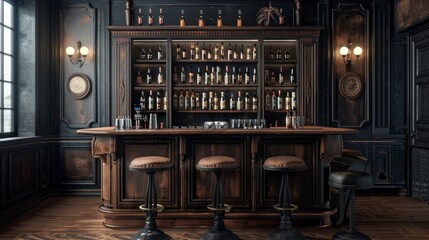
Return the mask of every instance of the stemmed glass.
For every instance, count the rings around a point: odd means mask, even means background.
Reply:
[[[134,113],[135,125],[136,129],[139,129],[140,127],[140,121],[142,117],[142,115],[140,113],[142,109],[140,104],[134,104],[134,110],[136,113],[135,115]]]

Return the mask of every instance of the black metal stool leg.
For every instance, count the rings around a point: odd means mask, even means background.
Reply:
[[[307,238],[293,228],[291,221],[291,215],[292,211],[297,207],[291,204],[291,196],[289,188],[288,173],[282,173],[282,177],[279,195],[279,204],[274,207],[279,211],[281,220],[280,224],[278,228],[270,232],[267,237],[267,240],[273,240],[282,239],[280,240],[292,239],[303,240]]]
[[[358,231],[355,227],[355,191],[354,189],[350,189],[349,206],[349,220],[350,218],[349,228],[347,231],[343,231],[335,234],[332,238],[332,240],[368,240],[372,239],[368,236]]]
[[[222,172],[215,172],[216,178],[215,186],[213,194],[213,203],[207,207],[214,212],[214,222],[212,228],[202,235],[201,238],[203,240],[237,240],[240,238],[233,233],[233,232],[226,228],[223,219],[226,211],[229,211],[230,207],[224,203],[224,193],[222,181],[221,176],[222,178]]]
[[[157,196],[155,183],[154,178],[155,172],[147,172],[148,176],[148,181],[146,193],[146,199],[145,204],[139,207],[145,212],[146,220],[145,227],[136,234],[132,236],[132,240],[167,240],[172,239],[161,230],[157,228],[155,218],[158,211],[163,208],[157,204]]]

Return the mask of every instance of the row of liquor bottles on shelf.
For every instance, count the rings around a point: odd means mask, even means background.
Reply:
[[[187,50],[186,45],[181,46],[178,44],[176,48],[176,60],[257,60],[257,55],[256,44],[253,44],[253,48],[249,43],[245,50],[244,44],[241,44],[241,50],[238,52],[236,43],[233,49],[231,43],[229,43],[229,46],[226,52],[222,41],[219,48],[218,44],[214,44],[213,52],[211,44],[208,44],[207,50],[204,42],[202,48],[200,48],[199,43],[194,43],[190,44],[190,49],[189,54]],[[290,60],[291,55],[290,54],[288,47],[284,48],[284,54],[279,45],[277,50],[274,54],[273,47],[271,47],[267,55],[267,60]],[[153,52],[150,46],[146,49],[143,47],[140,48],[140,60],[155,60]],[[161,46],[159,46],[156,55],[156,60],[165,60],[165,55],[164,51]]]
[[[191,43],[190,46],[189,53],[188,53],[186,44],[181,45],[177,43],[176,52],[176,60],[257,60],[257,53],[256,44],[251,45],[249,43],[245,49],[244,44],[241,44],[241,49],[237,49],[237,44],[235,44],[233,49],[231,42],[228,46],[226,51],[223,42],[219,43],[221,44],[213,43],[214,47],[212,49],[212,44],[208,44],[207,48],[205,43],[200,47],[199,43]]]
[[[182,67],[179,74],[176,67],[173,68],[173,84],[193,84],[202,85],[200,84],[209,85],[222,84],[226,85],[235,84],[257,84],[257,70],[255,66],[251,71],[249,67],[245,67],[244,74],[240,66],[237,71],[234,65],[230,74],[229,70],[229,66],[226,66],[223,72],[220,66],[211,66],[211,68],[206,64],[204,73],[201,72],[201,68],[197,67],[196,74],[191,65],[187,72],[185,67]],[[265,84],[295,84],[295,77],[294,68],[287,69],[289,73],[284,72],[281,66],[278,71],[270,70],[265,70]],[[160,84],[165,84],[165,79],[162,66],[158,66],[157,83]],[[153,84],[153,70],[149,67],[146,72],[145,84]],[[136,74],[136,84],[139,85],[143,84],[144,80],[141,72],[139,69]],[[286,79],[290,79],[287,83]]]
[[[257,111],[259,102],[256,91],[253,92],[252,98],[247,90],[243,96],[240,90],[236,92],[232,91],[229,93],[229,97],[227,97],[225,92],[221,91],[219,94],[215,91],[203,92],[197,92],[193,90],[180,90],[180,92],[174,90],[173,97],[173,108],[175,111],[182,110],[227,110],[250,111]],[[296,91],[291,92],[287,91],[285,96],[282,92],[282,90],[278,90],[278,95],[275,90],[267,90],[265,98],[265,111],[297,110]],[[139,103],[142,110],[162,110],[166,111],[168,109],[167,92],[162,96],[161,90],[158,90],[155,97],[153,90],[150,90],[146,100],[145,91],[141,91]]]
[[[155,18],[152,13],[152,9],[150,7],[148,10],[146,21],[141,8],[139,7],[137,15],[137,25],[146,25],[151,26],[155,24]],[[216,19],[216,27],[220,27],[224,26],[222,10],[218,9],[218,15]],[[243,27],[243,20],[242,16],[243,12],[240,8],[237,12],[236,27]],[[205,21],[204,12],[202,9],[199,11],[198,24],[199,27],[205,27]],[[283,9],[280,7],[278,17],[278,25],[285,25],[285,17],[283,13]],[[158,18],[158,25],[163,26],[165,23],[165,19],[162,8],[160,8]],[[185,10],[181,10],[181,15],[179,21],[179,26],[183,27],[186,26]]]

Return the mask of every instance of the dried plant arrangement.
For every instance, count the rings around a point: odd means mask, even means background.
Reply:
[[[275,7],[272,7],[271,2],[270,0],[268,7],[264,7],[259,10],[257,14],[257,23],[258,25],[262,25],[262,22],[265,26],[269,26],[270,24],[270,19],[272,18],[276,24],[277,22],[276,18],[280,17],[281,14],[280,13],[279,9]]]

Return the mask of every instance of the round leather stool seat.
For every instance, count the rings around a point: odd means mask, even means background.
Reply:
[[[307,167],[305,162],[300,158],[293,156],[274,156],[265,160],[263,167],[265,170],[274,171],[286,172],[301,171],[306,169]]]
[[[337,188],[354,189],[365,189],[372,188],[373,186],[373,177],[369,173],[358,171],[348,170],[344,170],[346,171],[335,172],[331,173],[329,177],[328,184],[333,187]]]
[[[130,170],[151,171],[160,171],[174,167],[173,166],[173,162],[168,159],[168,158],[160,156],[143,156],[145,157],[140,157],[136,158],[130,163],[129,168]]]
[[[235,158],[227,156],[211,156],[207,157],[201,158],[196,167],[198,170],[205,171],[225,171],[234,170],[238,168],[239,168],[239,164],[237,163]]]

